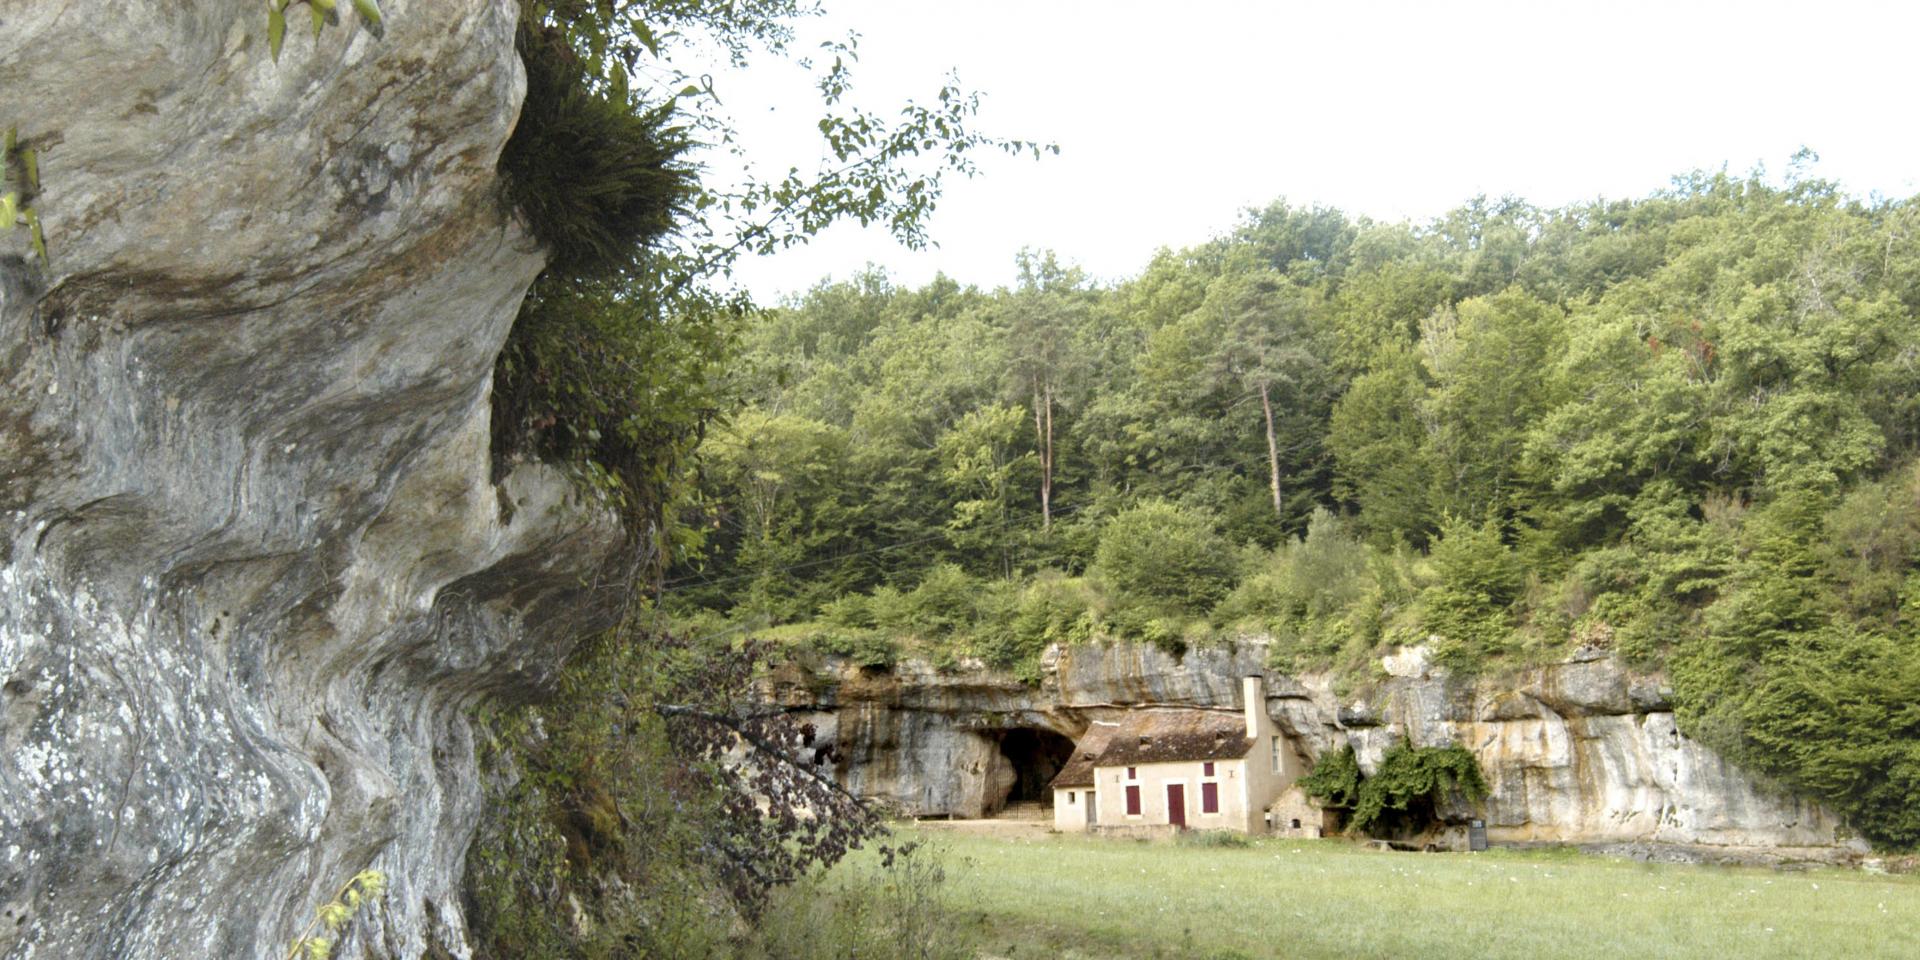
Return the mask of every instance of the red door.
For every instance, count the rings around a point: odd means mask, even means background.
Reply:
[[[1182,828],[1186,827],[1186,814],[1184,798],[1184,784],[1167,784],[1167,796],[1169,823],[1175,827]]]

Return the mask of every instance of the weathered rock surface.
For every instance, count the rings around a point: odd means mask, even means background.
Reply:
[[[49,266],[30,260],[20,232],[0,237],[0,855],[0,956],[25,958],[276,957],[338,885],[364,867],[384,870],[392,891],[337,956],[466,956],[458,883],[479,800],[467,715],[478,698],[529,691],[598,615],[582,567],[611,550],[615,532],[549,469],[523,465],[489,483],[488,394],[491,366],[541,254],[500,207],[494,168],[523,94],[511,0],[388,0],[384,40],[351,26],[290,30],[278,66],[268,58],[264,8],[222,0],[146,3],[10,3],[0,10],[0,122],[39,148]]]
[[[1815,804],[1769,791],[1678,731],[1660,678],[1636,675],[1602,654],[1587,653],[1515,677],[1469,681],[1450,679],[1414,647],[1384,658],[1385,679],[1362,696],[1341,698],[1325,676],[1267,677],[1268,710],[1301,752],[1313,757],[1351,743],[1368,772],[1395,739],[1433,746],[1459,743],[1476,753],[1492,792],[1476,810],[1442,811],[1454,817],[1484,816],[1493,840],[1841,849],[1836,818]],[[1124,644],[1076,646],[1050,651],[1041,683],[1031,687],[974,665],[946,674],[911,660],[885,673],[828,662],[811,672],[794,668],[777,678],[776,697],[815,723],[849,786],[917,815],[980,816],[1002,803],[1019,757],[1000,747],[1008,731],[1033,727],[1077,738],[1094,721],[1144,703],[1238,709],[1240,676],[1266,671],[1263,642],[1194,649],[1179,659],[1151,646]]]

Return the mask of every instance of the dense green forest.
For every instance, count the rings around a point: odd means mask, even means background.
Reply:
[[[1594,645],[1672,675],[1684,728],[1761,773],[1830,802],[1877,845],[1920,846],[1920,640],[1904,610],[1920,593],[1920,411],[1915,402],[1920,269],[1915,202],[1859,201],[1820,181],[1696,175],[1651,198],[1554,210],[1478,200],[1428,225],[1389,225],[1276,203],[1205,246],[1162,253],[1125,283],[1096,284],[1052,253],[1023,255],[1015,288],[982,292],[944,280],[904,290],[874,272],[762,312],[727,279],[736,262],[801,244],[837,220],[882,227],[920,246],[945,176],[971,176],[980,153],[1046,154],[1050,146],[976,131],[979,96],[954,82],[886,114],[847,102],[856,39],[800,53],[793,24],[819,11],[805,0],[522,3],[518,42],[528,97],[500,162],[505,196],[552,257],[523,304],[495,370],[491,447],[497,468],[530,458],[564,465],[622,524],[631,550],[596,579],[622,598],[620,621],[573,656],[548,699],[483,710],[478,736],[490,786],[466,881],[477,956],[924,956],[947,937],[923,915],[940,875],[838,785],[790,755],[811,733],[757,707],[752,680],[768,658],[826,650],[881,667],[908,653],[949,665],[971,657],[1033,677],[1047,645],[1131,638],[1178,649],[1253,634],[1271,637],[1275,664],[1366,684],[1378,651],[1424,641],[1458,672],[1497,671]],[[730,110],[702,66],[786,59],[811,69],[821,104],[822,164],[728,186],[705,176],[697,150],[735,142]],[[845,888],[821,886],[818,869],[877,842],[877,873]],[[766,762],[744,774],[723,755],[742,742]]]
[[[943,280],[904,290],[877,273],[822,286],[742,330],[726,375],[740,408],[707,430],[694,458],[698,482],[676,502],[684,547],[663,581],[665,605],[685,623],[738,629],[883,665],[908,651],[948,664],[969,656],[1031,676],[1046,645],[1125,637],[1177,648],[1244,635],[1270,635],[1276,667],[1331,670],[1360,684],[1384,647],[1425,641],[1456,672],[1495,671],[1595,646],[1671,676],[1684,729],[1758,772],[1834,803],[1867,838],[1901,847],[1920,841],[1920,637],[1909,611],[1920,599],[1920,206],[1858,199],[1821,180],[1697,173],[1644,200],[1591,202],[1558,210],[1478,199],[1427,225],[1389,224],[1276,202],[1204,246],[1162,252],[1124,283],[1097,285],[1050,252],[1022,255],[1016,286],[987,292]]]

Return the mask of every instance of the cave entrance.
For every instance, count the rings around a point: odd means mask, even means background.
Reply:
[[[1074,745],[1071,739],[1048,730],[1032,728],[1015,728],[1004,731],[999,740],[999,751],[1012,768],[1013,778],[996,810],[1019,806],[1032,814],[1034,805],[1040,805],[1039,813],[1051,817],[1051,798],[1048,785],[1072,756]]]

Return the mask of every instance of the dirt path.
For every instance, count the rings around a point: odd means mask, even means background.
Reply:
[[[1052,832],[1052,824],[1048,821],[1029,819],[971,819],[931,820],[916,821],[912,824],[915,829],[931,833],[952,832],[1011,839],[1028,839],[1044,837]]]

